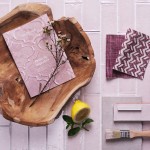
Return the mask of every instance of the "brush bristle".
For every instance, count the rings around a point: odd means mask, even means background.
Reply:
[[[130,138],[130,131],[128,130],[117,130],[113,131],[108,129],[109,130],[106,130],[105,134],[106,140],[114,139],[125,138]]]

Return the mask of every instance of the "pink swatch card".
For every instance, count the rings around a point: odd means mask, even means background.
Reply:
[[[48,24],[49,19],[47,15],[46,14],[37,18],[32,21],[12,30],[7,32],[3,34],[3,36],[11,53],[13,58],[20,73],[23,79],[27,89],[31,97],[33,97],[37,95],[39,95],[40,91],[39,89],[43,89],[44,88],[43,92],[44,92],[68,81],[74,78],[76,76],[75,75],[71,66],[68,60],[58,68],[55,74],[45,88],[44,87],[53,73],[55,68],[56,68],[56,62],[52,54],[46,47],[46,43],[48,40],[51,45],[52,49],[52,51],[56,51],[56,47],[54,42],[58,38],[54,30],[54,34],[50,35],[50,37],[43,33],[43,27],[47,26]],[[64,51],[63,58],[66,61],[67,57]]]

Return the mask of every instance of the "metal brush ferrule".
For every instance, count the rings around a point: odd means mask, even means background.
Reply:
[[[130,131],[128,130],[120,130],[120,137],[123,138],[130,138]]]

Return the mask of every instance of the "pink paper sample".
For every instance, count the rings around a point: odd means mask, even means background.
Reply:
[[[115,66],[116,57],[117,59],[120,49],[121,51],[121,46],[125,39],[125,36],[123,35],[107,35],[106,38],[106,78],[110,80],[111,79],[119,77],[124,78],[132,78],[132,76],[128,75],[118,71],[114,70],[113,69],[114,64]]]
[[[142,123],[140,122],[114,122],[113,112],[113,108],[114,104],[121,103],[139,103],[143,100],[141,98],[137,97],[103,97],[102,100],[102,150],[138,150],[142,150],[142,140],[141,138],[137,138],[133,140],[129,139],[112,140],[106,141],[105,136],[105,131],[106,129],[117,130],[132,130],[141,131],[142,129]]]
[[[51,38],[47,36],[43,33],[43,27],[47,26],[48,24],[49,19],[47,15],[45,14],[32,21],[12,30],[7,32],[3,34],[5,40],[11,53],[13,58],[20,73],[23,79],[27,89],[31,97],[33,97],[39,94],[41,88],[42,90],[51,76],[56,66],[56,63],[54,58],[51,53],[46,47],[46,42],[49,41],[49,42],[52,46],[52,51],[56,51],[56,48],[53,41],[57,40],[57,36],[55,32],[51,36]],[[57,71],[44,90],[44,92],[68,81],[74,78],[75,76],[70,64],[68,60],[62,65],[61,65]],[[63,60],[66,60],[67,58],[66,54],[64,52],[63,56]]]
[[[128,29],[125,37],[125,41],[123,42],[122,47],[119,53],[119,56],[117,57],[116,62],[113,68],[115,70],[119,71],[137,78],[142,79],[144,78],[145,71],[149,61],[150,57],[150,37],[144,34],[131,29]]]

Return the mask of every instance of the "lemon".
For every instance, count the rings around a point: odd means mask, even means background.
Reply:
[[[72,118],[75,123],[79,123],[83,121],[89,116],[90,110],[90,106],[84,102],[80,101],[81,100],[76,100],[73,106],[72,107],[71,112],[71,116]]]

